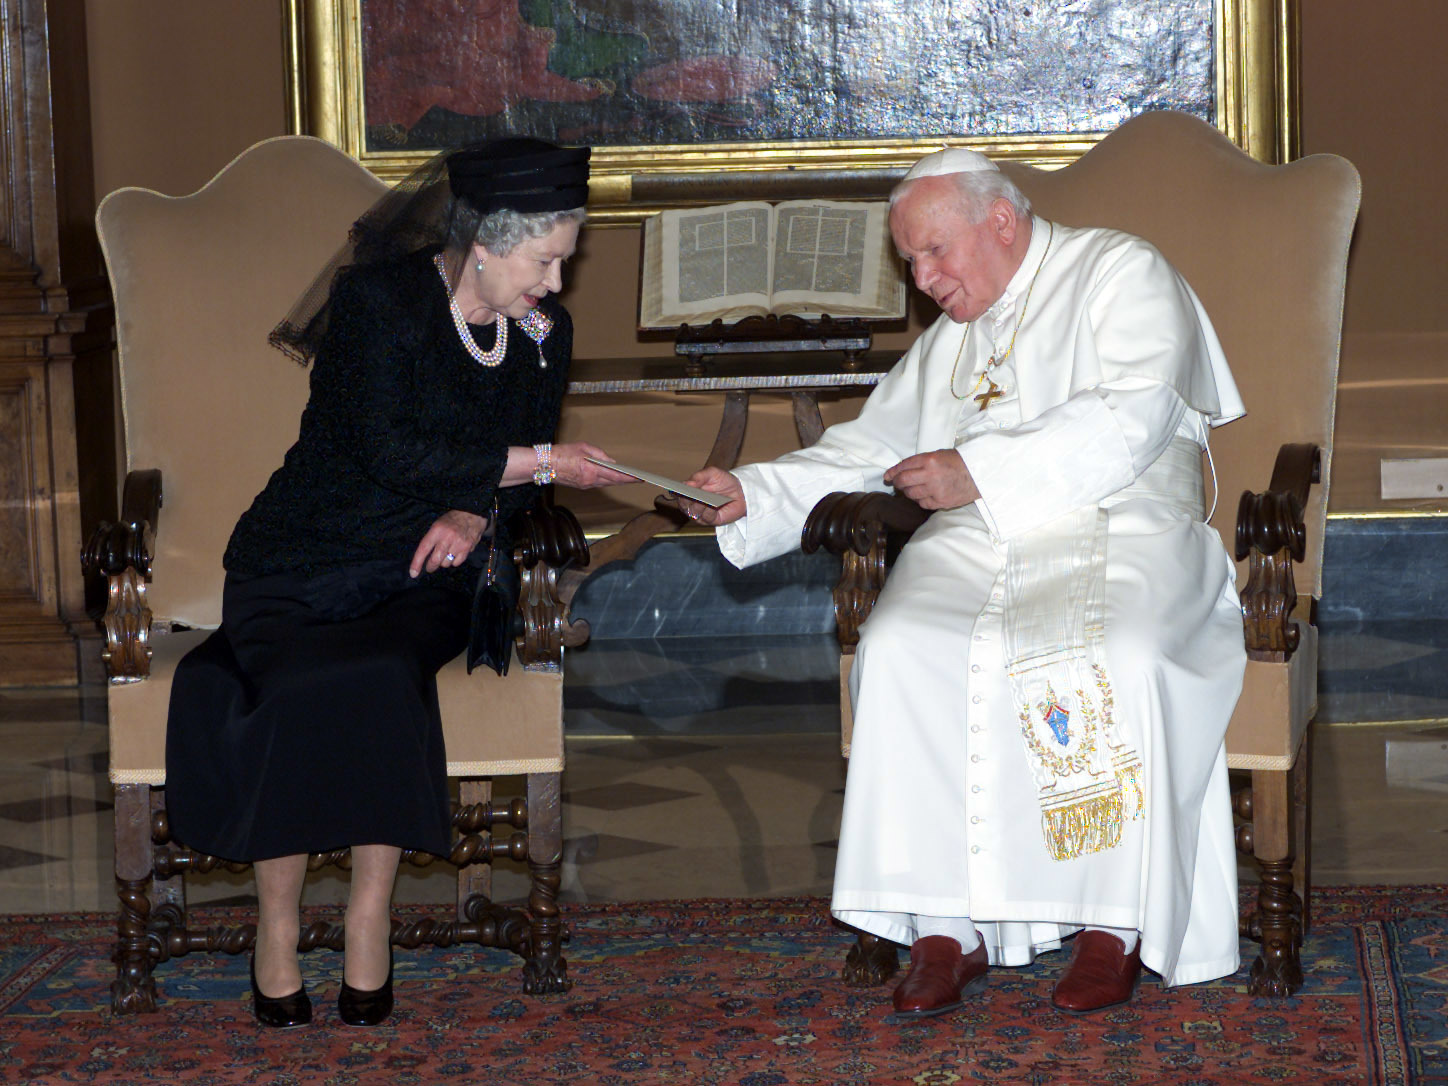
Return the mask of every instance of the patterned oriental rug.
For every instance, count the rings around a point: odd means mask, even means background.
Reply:
[[[319,1018],[308,1028],[280,1033],[258,1027],[250,1016],[246,957],[192,955],[159,966],[162,1009],[155,1015],[115,1018],[108,1010],[110,916],[7,917],[0,957],[0,1080],[7,1083],[372,1084],[728,1083],[740,1086],[1001,1083],[1380,1084],[1448,1082],[1448,887],[1323,889],[1315,898],[1314,928],[1303,950],[1308,982],[1293,1000],[1270,1002],[1245,995],[1245,972],[1219,982],[1167,991],[1148,975],[1131,1003],[1091,1017],[1054,1012],[1048,995],[1066,954],[1048,955],[1031,968],[993,970],[986,992],[962,1011],[902,1027],[887,1022],[890,988],[848,989],[837,978],[850,935],[830,923],[823,900],[704,901],[572,907],[568,957],[575,986],[567,996],[522,997],[517,960],[501,952],[451,949],[399,953],[395,963],[399,1012],[379,1029],[348,1029],[335,1016],[342,956],[322,950],[303,959]],[[197,910],[203,923],[236,923],[238,909]]]

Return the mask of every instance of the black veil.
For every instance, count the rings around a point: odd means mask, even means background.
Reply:
[[[483,218],[504,209],[527,213],[569,210],[586,205],[590,148],[563,148],[542,140],[516,137],[481,142],[435,155],[387,192],[353,224],[345,244],[316,276],[286,316],[269,334],[269,342],[304,365],[312,359],[325,336],[334,282],[354,268],[396,261],[423,248],[442,247],[448,283],[456,285]]]

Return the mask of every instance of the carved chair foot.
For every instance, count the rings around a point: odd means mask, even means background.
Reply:
[[[148,926],[150,904],[147,894],[149,879],[129,880],[116,879],[119,908],[116,942],[112,957],[117,967],[117,976],[111,987],[112,1012],[118,1015],[155,1012],[158,995],[152,971],[154,965]]]
[[[1292,995],[1302,986],[1303,978],[1300,953],[1302,940],[1302,903],[1294,888],[1290,860],[1261,862],[1261,881],[1253,926],[1260,932],[1261,952],[1253,964],[1248,989],[1250,995],[1281,998]]]
[[[566,960],[560,955],[556,942],[552,947],[542,949],[525,961],[523,972],[523,985],[525,994],[534,995],[561,994],[568,991],[573,983],[567,975]]]
[[[843,982],[849,987],[871,987],[883,984],[899,970],[898,949],[895,944],[872,935],[860,933],[855,944],[849,950],[842,973]]]
[[[146,1013],[154,1013],[157,1009],[158,994],[154,979],[149,973],[139,977],[123,973],[111,984],[111,1012],[116,1015],[124,1015]]]
[[[1264,939],[1264,949],[1254,962],[1251,971],[1248,989],[1249,994],[1256,997],[1283,998],[1290,997],[1302,987],[1303,979],[1299,950],[1295,942],[1289,941],[1287,947],[1269,945]]]
[[[561,857],[561,826],[556,820],[560,808],[557,799],[558,778],[554,775],[540,791],[538,818],[530,805],[530,839],[529,843],[531,887],[527,907],[530,916],[523,975],[525,993],[537,995],[563,993],[571,987],[562,953],[562,944],[569,938],[557,901],[561,878],[561,862],[538,862],[532,858],[535,854]],[[545,833],[545,818],[552,826]],[[538,846],[535,853],[534,833]]]

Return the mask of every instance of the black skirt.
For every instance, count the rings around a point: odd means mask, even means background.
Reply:
[[[450,807],[435,677],[438,670],[466,647],[469,601],[464,594],[420,581],[388,583],[366,572],[308,579],[294,574],[226,578],[222,627],[180,661],[173,683],[167,734],[167,805],[173,837],[190,848],[231,860],[251,861],[362,844],[383,844],[446,855],[451,847]]]

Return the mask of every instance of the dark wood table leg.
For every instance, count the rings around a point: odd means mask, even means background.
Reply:
[[[706,465],[729,470],[736,466],[745,436],[750,399],[750,391],[731,391],[727,393],[719,430],[713,447],[706,461]]]
[[[794,419],[801,446],[807,448],[816,443],[824,432],[824,426],[818,403],[818,392],[812,389],[792,391],[791,396]]]

